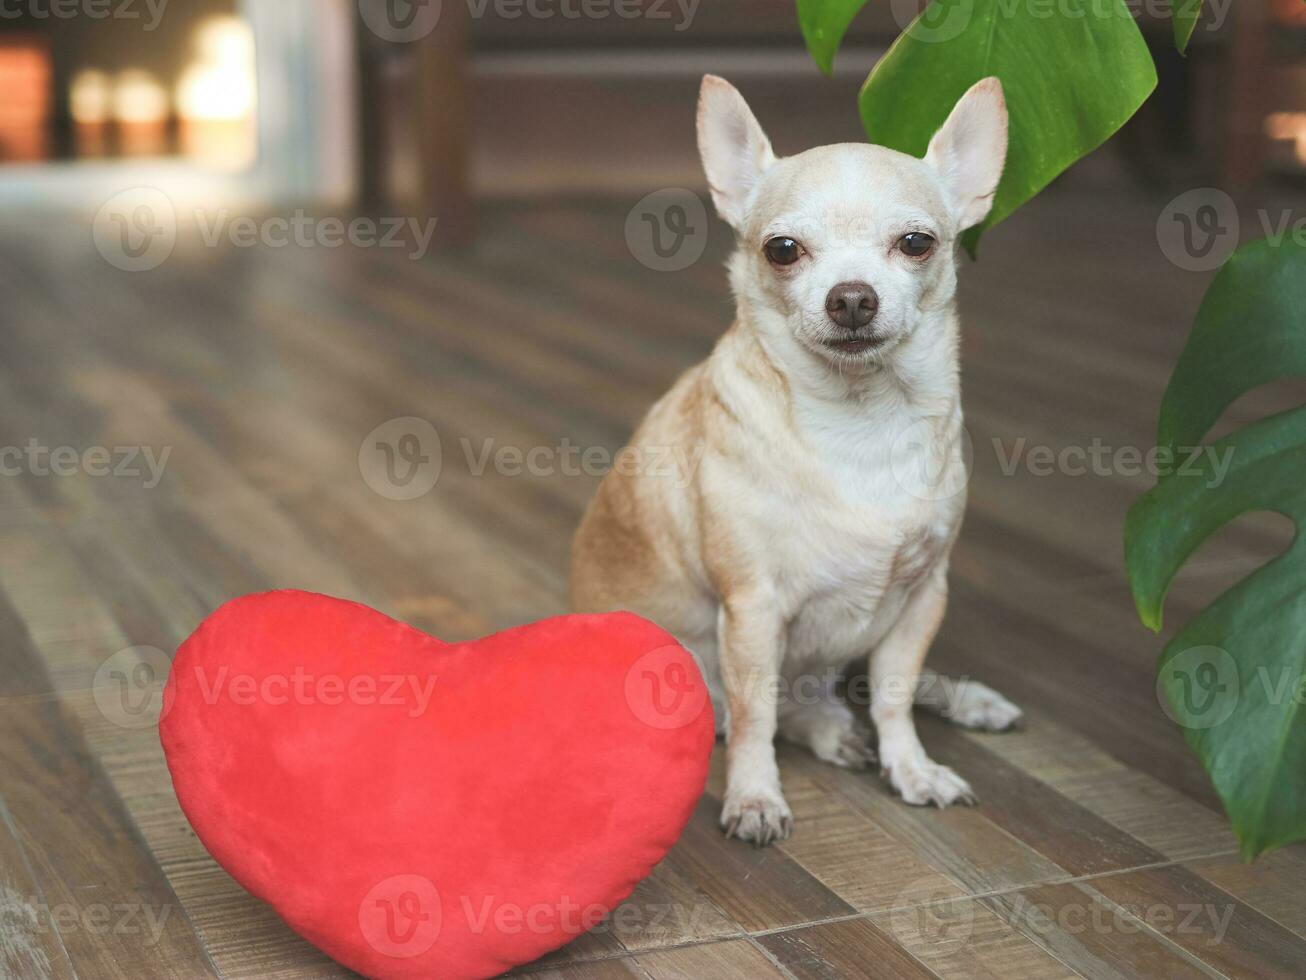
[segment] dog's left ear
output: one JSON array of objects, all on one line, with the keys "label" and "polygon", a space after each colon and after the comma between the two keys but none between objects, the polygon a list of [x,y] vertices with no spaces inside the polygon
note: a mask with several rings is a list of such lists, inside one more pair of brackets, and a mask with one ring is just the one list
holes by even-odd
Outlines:
[{"label": "dog's left ear", "polygon": [[975,84],[961,98],[944,124],[932,139],[925,159],[939,175],[960,232],[980,223],[989,214],[1005,163],[1008,138],[1008,114],[1001,82],[997,77],[988,77]]}]

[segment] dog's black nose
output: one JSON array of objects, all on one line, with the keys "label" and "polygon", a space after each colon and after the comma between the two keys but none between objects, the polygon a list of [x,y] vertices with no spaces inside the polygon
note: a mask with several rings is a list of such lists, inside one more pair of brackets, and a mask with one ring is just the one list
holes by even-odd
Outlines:
[{"label": "dog's black nose", "polygon": [[826,301],[826,310],[831,319],[839,326],[848,330],[855,330],[865,326],[873,320],[878,310],[879,302],[877,293],[869,284],[862,282],[845,282],[836,285],[829,291]]}]

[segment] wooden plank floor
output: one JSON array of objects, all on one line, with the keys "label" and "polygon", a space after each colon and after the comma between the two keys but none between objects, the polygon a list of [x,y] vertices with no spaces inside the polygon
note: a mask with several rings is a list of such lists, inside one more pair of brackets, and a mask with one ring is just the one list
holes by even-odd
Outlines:
[{"label": "wooden plank floor", "polygon": [[[221,601],[246,591],[293,586],[355,598],[453,641],[563,611],[568,538],[598,480],[592,473],[475,471],[486,448],[619,447],[648,404],[707,349],[729,320],[724,227],[713,223],[705,258],[678,274],[648,270],[623,243],[626,205],[488,206],[474,251],[411,261],[403,249],[209,248],[185,230],[173,258],[149,274],[123,274],[95,253],[84,221],[31,218],[0,231],[0,447],[71,447],[84,461],[65,476],[11,453],[0,486],[0,976],[343,976],[236,885],[205,854],[177,808],[151,722],[167,654]],[[982,805],[940,812],[903,806],[875,776],[839,771],[787,747],[779,755],[798,830],[786,844],[760,852],[720,837],[721,759],[685,837],[612,922],[522,972],[541,977],[1306,977],[1306,848],[1293,847],[1244,866],[1201,771],[1154,698],[1153,662],[1161,642],[1137,625],[1121,572],[1120,521],[1149,477],[1128,472],[1041,475],[1035,465],[1005,463],[1021,447],[1149,447],[1156,406],[1207,279],[1170,266],[1155,245],[1157,203],[1051,193],[988,238],[981,263],[964,271],[966,405],[975,458],[969,516],[953,565],[953,603],[932,663],[992,683],[1027,708],[1029,727],[1015,735],[972,735],[923,718],[926,747],[971,780]],[[410,415],[433,423],[444,451],[439,483],[415,501],[376,492],[359,474],[359,446],[379,424]],[[1245,521],[1205,551],[1171,596],[1171,624],[1284,545],[1290,530],[1279,521]],[[146,449],[166,465],[156,482],[141,457],[124,463],[118,447]],[[102,476],[98,446],[135,473]],[[1274,393],[1236,407],[1249,417]]]}]

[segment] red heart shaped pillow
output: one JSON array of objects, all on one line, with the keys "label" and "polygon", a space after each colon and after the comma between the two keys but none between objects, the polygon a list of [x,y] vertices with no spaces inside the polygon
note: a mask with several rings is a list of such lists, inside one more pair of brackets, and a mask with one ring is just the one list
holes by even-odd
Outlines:
[{"label": "red heart shaped pillow", "polygon": [[632,891],[677,840],[703,789],[713,738],[713,720],[704,683],[691,657],[668,633],[630,613],[562,617],[502,632],[474,643],[448,645],[359,604],[301,592],[281,591],[238,598],[212,614],[178,650],[167,682],[160,734],[179,802],[201,840],[222,866],[253,894],[271,903],[293,929],[340,962],[371,977],[489,977],[543,955],[593,926]]}]

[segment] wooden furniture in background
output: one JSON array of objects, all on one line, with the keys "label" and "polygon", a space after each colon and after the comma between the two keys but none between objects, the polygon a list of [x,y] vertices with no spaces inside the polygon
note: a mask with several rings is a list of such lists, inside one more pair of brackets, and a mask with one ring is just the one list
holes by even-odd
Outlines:
[{"label": "wooden furniture in background", "polygon": [[[472,213],[468,168],[468,103],[467,4],[460,2],[443,3],[436,28],[420,39],[404,43],[378,36],[360,15],[357,22],[360,86],[359,197],[362,207],[370,211],[396,213],[422,220],[437,219],[439,244],[446,246],[464,243],[471,237]],[[392,0],[363,0],[380,7]]]},{"label": "wooden furniture in background", "polygon": [[48,41],[42,36],[30,34],[0,35],[0,164],[18,162],[36,162],[48,158],[52,109],[52,65]]},{"label": "wooden furniture in background", "polygon": [[[635,200],[656,188],[702,185],[694,136],[694,112],[702,74],[722,74],[740,87],[763,122],[785,117],[786,127],[773,133],[779,152],[790,153],[819,142],[865,139],[856,110],[856,94],[866,74],[900,30],[895,14],[903,4],[871,3],[854,22],[836,60],[833,80],[822,75],[805,52],[792,0],[702,0],[701,4],[668,0],[593,4],[603,17],[511,17],[512,5],[488,3],[471,28],[472,69],[470,145],[476,191],[490,196],[615,194]],[[537,6],[546,11],[562,8],[562,0],[545,0]],[[638,13],[619,17],[617,9]]]},{"label": "wooden furniture in background", "polygon": [[1229,63],[1228,124],[1224,163],[1224,185],[1231,190],[1244,190],[1262,177],[1266,152],[1266,117],[1272,102],[1271,87],[1276,74],[1268,70],[1270,20],[1268,2],[1235,2],[1231,15],[1235,18],[1234,35]]}]

